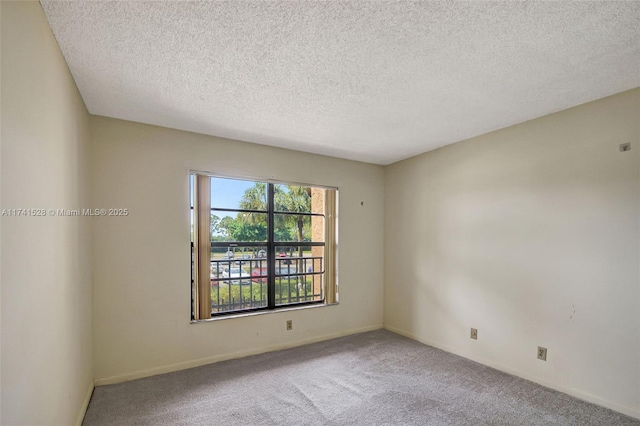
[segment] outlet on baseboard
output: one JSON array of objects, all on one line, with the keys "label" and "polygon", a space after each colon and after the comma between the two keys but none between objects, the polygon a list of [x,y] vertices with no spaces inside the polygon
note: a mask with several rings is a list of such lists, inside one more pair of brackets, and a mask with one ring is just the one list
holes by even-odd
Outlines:
[{"label": "outlet on baseboard", "polygon": [[541,360],[546,361],[547,357],[547,348],[541,347],[539,345],[537,352],[537,358]]},{"label": "outlet on baseboard", "polygon": [[470,334],[470,338],[476,340],[477,340],[478,336],[478,330],[475,328],[471,328]]},{"label": "outlet on baseboard", "polygon": [[287,320],[286,323],[286,330],[292,330],[293,326],[292,328],[292,320]]}]

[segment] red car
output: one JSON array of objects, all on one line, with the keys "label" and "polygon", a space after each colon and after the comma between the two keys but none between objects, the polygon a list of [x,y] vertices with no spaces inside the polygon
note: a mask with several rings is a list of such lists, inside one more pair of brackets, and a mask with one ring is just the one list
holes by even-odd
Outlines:
[{"label": "red car", "polygon": [[251,272],[251,277],[252,281],[260,283],[260,282],[265,283],[267,282],[267,267],[264,267],[260,268],[254,268]]}]

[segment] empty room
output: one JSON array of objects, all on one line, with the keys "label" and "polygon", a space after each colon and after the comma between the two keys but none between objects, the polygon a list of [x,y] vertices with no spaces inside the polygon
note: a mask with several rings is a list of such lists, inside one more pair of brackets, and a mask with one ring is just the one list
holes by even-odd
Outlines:
[{"label": "empty room", "polygon": [[0,1],[0,340],[0,424],[13,425],[640,425],[640,2],[559,1],[555,2],[315,1],[4,1]]}]

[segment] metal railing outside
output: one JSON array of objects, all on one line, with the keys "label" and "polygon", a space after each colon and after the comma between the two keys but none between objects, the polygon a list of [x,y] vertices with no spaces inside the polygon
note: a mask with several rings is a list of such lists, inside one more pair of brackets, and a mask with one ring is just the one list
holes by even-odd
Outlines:
[{"label": "metal railing outside", "polygon": [[[233,312],[250,310],[268,307],[267,291],[269,271],[267,259],[263,257],[244,257],[236,258],[211,259],[211,315]],[[322,284],[324,271],[323,256],[277,257],[275,261],[275,298],[277,306],[323,301]]]}]

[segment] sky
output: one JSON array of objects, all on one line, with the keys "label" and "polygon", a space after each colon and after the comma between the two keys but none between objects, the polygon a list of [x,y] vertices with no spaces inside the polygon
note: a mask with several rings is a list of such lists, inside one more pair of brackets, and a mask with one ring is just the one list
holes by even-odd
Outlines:
[{"label": "sky", "polygon": [[[254,186],[256,181],[250,181],[212,177],[211,180],[211,206],[223,208],[238,208],[242,197],[246,190]],[[224,212],[218,211],[213,213],[221,218],[227,216],[235,218],[238,213],[232,212]],[[193,175],[191,175],[190,182],[191,202],[193,206]]]},{"label": "sky", "polygon": [[[225,208],[238,208],[242,197],[247,189],[252,187],[255,185],[255,181],[246,181],[233,179],[215,178],[211,178],[211,206]],[[218,216],[222,217],[228,215],[235,217],[236,213],[230,214],[223,212],[219,212]]]}]

